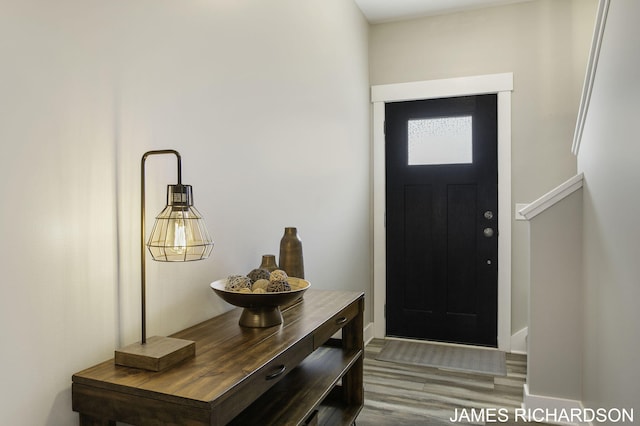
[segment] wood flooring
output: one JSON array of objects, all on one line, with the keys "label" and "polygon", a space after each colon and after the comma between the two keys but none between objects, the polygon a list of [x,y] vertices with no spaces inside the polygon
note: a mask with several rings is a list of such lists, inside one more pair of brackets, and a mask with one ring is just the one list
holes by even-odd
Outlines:
[{"label": "wood flooring", "polygon": [[516,408],[521,408],[523,389],[526,377],[526,355],[514,354],[506,354],[507,376],[496,376],[400,364],[375,359],[385,343],[383,339],[374,339],[365,347],[364,370],[364,388],[365,400],[364,407],[356,422],[357,426],[378,426],[391,425],[398,426],[468,424],[486,424],[478,421],[459,421],[461,411],[474,409],[477,413],[483,409],[506,409],[509,414],[509,421],[487,423],[527,425],[521,420],[515,423],[513,414]]}]

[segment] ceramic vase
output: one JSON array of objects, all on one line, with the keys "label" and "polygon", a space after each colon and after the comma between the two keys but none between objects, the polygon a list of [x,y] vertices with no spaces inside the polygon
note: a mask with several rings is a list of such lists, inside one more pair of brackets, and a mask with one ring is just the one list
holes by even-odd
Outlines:
[{"label": "ceramic vase", "polygon": [[290,277],[304,278],[303,252],[302,247],[302,242],[295,227],[286,227],[282,238],[280,242],[279,263],[279,267],[287,273]]}]

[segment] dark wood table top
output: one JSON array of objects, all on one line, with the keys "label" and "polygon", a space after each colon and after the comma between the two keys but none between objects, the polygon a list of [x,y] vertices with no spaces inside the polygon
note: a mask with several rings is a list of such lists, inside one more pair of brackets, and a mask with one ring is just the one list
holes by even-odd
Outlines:
[{"label": "dark wood table top", "polygon": [[119,366],[111,359],[74,374],[72,379],[74,383],[111,391],[210,410],[214,402],[224,399],[229,392],[251,374],[260,369],[311,335],[330,319],[364,295],[360,292],[340,291],[327,291],[311,289],[304,294],[304,299],[283,311],[283,324],[267,328],[245,328],[237,325],[242,309],[237,308],[176,333],[172,337],[196,341],[196,356],[161,372],[155,372]]}]

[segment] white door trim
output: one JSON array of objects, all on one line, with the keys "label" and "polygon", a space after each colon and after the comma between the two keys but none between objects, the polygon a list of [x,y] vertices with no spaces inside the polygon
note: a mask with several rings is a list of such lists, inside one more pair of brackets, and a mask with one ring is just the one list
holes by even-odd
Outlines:
[{"label": "white door trim", "polygon": [[371,98],[373,105],[373,195],[374,267],[373,273],[374,289],[374,336],[383,339],[386,335],[385,313],[386,293],[386,248],[384,219],[385,215],[385,137],[384,131],[385,113],[385,103],[391,102],[496,93],[498,98],[498,209],[499,213],[498,276],[498,349],[510,352],[511,342],[511,220],[512,216],[511,205],[511,92],[513,88],[513,73],[507,73],[437,80],[371,86]]}]

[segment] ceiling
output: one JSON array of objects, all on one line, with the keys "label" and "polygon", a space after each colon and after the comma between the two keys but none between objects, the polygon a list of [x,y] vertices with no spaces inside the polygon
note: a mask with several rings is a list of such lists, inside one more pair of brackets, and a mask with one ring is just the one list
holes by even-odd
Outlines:
[{"label": "ceiling", "polygon": [[354,0],[370,23],[377,23],[395,21],[415,18],[424,16],[437,15],[494,6],[527,1],[532,0]]}]

